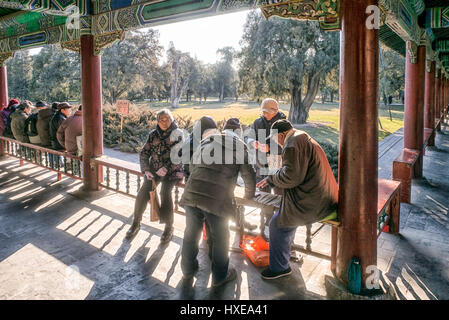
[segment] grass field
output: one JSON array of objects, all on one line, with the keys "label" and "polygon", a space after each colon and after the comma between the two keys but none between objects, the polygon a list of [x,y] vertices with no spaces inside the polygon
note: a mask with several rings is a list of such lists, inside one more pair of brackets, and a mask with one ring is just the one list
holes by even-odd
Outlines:
[{"label": "grass field", "polygon": [[[260,111],[259,104],[254,102],[238,101],[228,101],[223,103],[213,100],[201,105],[195,101],[185,103],[181,103],[179,108],[172,110],[175,115],[188,116],[195,120],[200,118],[205,115],[209,115],[217,121],[234,117],[239,118],[242,123],[249,125],[260,116]],[[308,123],[304,125],[300,125],[296,127],[307,132],[315,139],[320,142],[328,142],[334,144],[338,144],[339,134],[339,107],[338,103],[328,103],[324,104],[318,103],[314,103],[310,110]],[[379,141],[399,129],[403,126],[403,105],[391,105],[391,111],[392,121],[390,118],[388,109],[382,104],[380,104],[379,111],[379,117],[382,128],[379,125]],[[153,109],[158,109],[170,106],[168,103],[155,102],[139,104],[142,106],[146,105]],[[280,108],[288,117],[289,105],[285,104],[281,104]]]}]

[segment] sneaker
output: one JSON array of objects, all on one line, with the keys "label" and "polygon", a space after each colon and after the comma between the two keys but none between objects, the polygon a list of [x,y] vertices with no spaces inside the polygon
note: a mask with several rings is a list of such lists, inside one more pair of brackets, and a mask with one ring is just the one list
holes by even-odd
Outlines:
[{"label": "sneaker", "polygon": [[231,267],[227,269],[228,270],[226,278],[221,281],[217,283],[213,283],[212,286],[212,288],[216,289],[217,288],[223,286],[223,285],[236,279],[237,278],[237,274],[235,269]]},{"label": "sneaker", "polygon": [[166,226],[163,233],[161,237],[161,243],[165,243],[170,241],[172,239],[174,230],[173,226],[169,225],[171,226]]},{"label": "sneaker", "polygon": [[270,280],[279,278],[290,275],[292,272],[291,268],[289,266],[286,270],[279,272],[273,272],[269,267],[262,271],[261,276],[263,279]]}]

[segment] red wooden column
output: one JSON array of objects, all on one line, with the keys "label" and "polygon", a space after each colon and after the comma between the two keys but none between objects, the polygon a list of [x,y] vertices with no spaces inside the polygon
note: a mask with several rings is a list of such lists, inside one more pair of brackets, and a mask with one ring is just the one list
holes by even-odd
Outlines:
[{"label": "red wooden column", "polygon": [[434,146],[434,132],[433,134],[435,119],[434,111],[435,89],[435,62],[433,61],[427,60],[427,63],[425,77],[425,88],[424,111],[424,127],[432,130],[432,135],[429,139],[428,146]]},{"label": "red wooden column", "polygon": [[410,50],[406,50],[405,92],[404,123],[404,148],[419,150],[420,154],[415,166],[414,177],[418,178],[422,176],[422,162],[424,118],[424,80],[425,70],[426,48],[425,46],[418,46],[416,54],[416,58],[412,57]]},{"label": "red wooden column", "polygon": [[103,152],[103,135],[102,112],[102,94],[101,71],[101,55],[95,56],[94,53],[93,36],[89,35],[82,35],[80,40],[81,44],[81,85],[83,124],[83,174],[84,190],[89,191],[95,191],[100,189],[99,184],[102,180],[102,171],[97,172],[97,168],[89,166],[91,157],[101,156]]},{"label": "red wooden column", "polygon": [[[440,105],[441,97],[441,78],[442,74],[439,68],[436,72],[435,83],[435,111],[434,113],[435,121],[438,121],[439,105]],[[439,132],[438,128],[435,128],[437,132],[438,130]]]},{"label": "red wooden column", "polygon": [[7,73],[7,69],[6,65],[2,65],[0,68],[0,111],[8,105],[8,92]]},{"label": "red wooden column", "polygon": [[338,230],[338,245],[336,269],[336,277],[347,284],[347,269],[351,258],[356,257],[360,258],[362,267],[362,283],[364,287],[366,278],[370,276],[368,266],[377,264],[377,234],[378,160],[378,126],[377,122],[378,112],[377,98],[378,94],[378,56],[379,52],[378,37],[378,30],[365,28],[365,22],[368,16],[365,12],[368,5],[378,5],[378,0],[346,0],[341,2],[342,22],[340,50],[340,141],[339,164],[339,216],[341,220],[341,226]]}]

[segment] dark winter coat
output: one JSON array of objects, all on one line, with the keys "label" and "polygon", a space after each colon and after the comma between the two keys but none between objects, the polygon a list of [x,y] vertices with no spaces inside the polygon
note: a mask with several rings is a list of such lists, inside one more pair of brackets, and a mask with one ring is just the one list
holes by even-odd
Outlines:
[{"label": "dark winter coat", "polygon": [[57,137],[58,141],[66,150],[70,155],[76,156],[78,149],[76,137],[82,135],[82,111],[76,111],[74,115],[69,117],[61,123],[58,129],[57,133]]},{"label": "dark winter coat", "polygon": [[[191,173],[189,178],[186,183],[185,189],[180,202],[181,206],[189,206],[199,208],[209,213],[223,217],[231,217],[235,216],[236,207],[234,197],[234,191],[239,173],[240,173],[245,185],[245,198],[250,199],[254,197],[255,191],[255,172],[253,168],[249,163],[247,146],[234,133],[229,133],[215,134],[211,135],[202,140],[200,146],[194,153],[190,165]],[[209,162],[206,155],[213,155],[215,150],[222,153],[220,158]]]},{"label": "dark winter coat", "polygon": [[9,113],[10,115],[11,110],[4,108],[0,113],[0,136],[3,135],[4,132],[6,128],[7,120]]},{"label": "dark winter coat", "polygon": [[[280,119],[285,119],[286,117],[284,113],[278,111],[278,113],[268,122],[263,115],[256,119],[252,125],[248,135],[247,135],[245,140],[248,144],[250,148],[252,148],[251,144],[255,141],[259,141],[260,143],[267,144],[271,146],[277,146],[275,150],[271,150],[267,153],[262,152],[258,150],[255,152],[256,158],[256,169],[259,173],[260,168],[268,168],[267,154],[282,154],[282,148],[278,147],[275,142],[267,141],[266,138],[270,135],[270,131],[272,124],[276,121]],[[265,134],[263,137],[258,134],[263,131]]]},{"label": "dark winter coat", "polygon": [[338,186],[326,156],[320,145],[305,132],[298,130],[294,130],[294,134],[286,139],[282,154],[282,168],[272,175],[267,178],[269,184],[283,189],[283,192],[278,221],[278,227],[294,227],[313,223],[322,220],[336,209],[338,198]]},{"label": "dark winter coat", "polygon": [[23,109],[18,109],[10,115],[11,121],[11,130],[13,135],[15,139],[21,142],[29,143],[29,139],[27,134],[26,131],[26,121],[28,117],[28,116]]},{"label": "dark winter coat", "polygon": [[11,117],[12,115],[15,111],[17,107],[17,105],[13,106],[12,106],[8,109],[6,109],[6,108],[1,111],[1,117],[5,124],[5,128],[2,134],[6,137],[13,138],[14,138],[11,128]]},{"label": "dark winter coat", "polygon": [[37,136],[38,134],[37,129],[38,113],[31,113],[26,120],[26,124],[25,122],[26,127],[26,131],[28,136]]},{"label": "dark winter coat", "polygon": [[50,121],[49,123],[49,127],[50,137],[52,148],[56,150],[61,150],[65,148],[59,143],[59,142],[57,138],[57,131],[62,122],[66,119],[66,117],[59,109],[53,116]]},{"label": "dark winter coat", "polygon": [[151,172],[155,176],[157,176],[156,172],[163,167],[167,170],[166,177],[171,180],[174,179],[179,179],[176,174],[183,172],[183,168],[182,163],[174,164],[171,159],[172,152],[177,155],[181,146],[182,146],[183,140],[182,131],[178,128],[177,124],[174,120],[166,131],[160,129],[159,124],[155,129],[150,132],[146,143],[140,153],[140,162],[141,172],[144,173],[147,171]]},{"label": "dark winter coat", "polygon": [[50,131],[49,126],[50,121],[53,116],[55,112],[52,108],[48,108],[40,110],[39,109],[38,115],[37,126],[36,124],[38,134],[41,141],[42,146],[49,147],[51,147]]}]

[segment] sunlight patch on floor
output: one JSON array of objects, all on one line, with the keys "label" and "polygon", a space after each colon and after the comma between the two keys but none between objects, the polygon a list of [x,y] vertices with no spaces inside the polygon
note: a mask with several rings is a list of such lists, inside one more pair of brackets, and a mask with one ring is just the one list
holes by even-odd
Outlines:
[{"label": "sunlight patch on floor", "polygon": [[[82,275],[79,271],[76,266],[68,266],[39,248],[31,244],[27,244],[4,260],[0,262],[0,283],[2,283],[0,290],[0,299],[25,299],[29,300],[52,299],[83,299],[87,297],[93,286],[94,282]],[[27,272],[32,269],[34,272]]]},{"label": "sunlight patch on floor", "polygon": [[39,186],[35,188],[27,191],[25,192],[19,193],[7,199],[12,200],[17,200],[26,197],[35,193],[37,193],[44,189],[45,188]]}]

